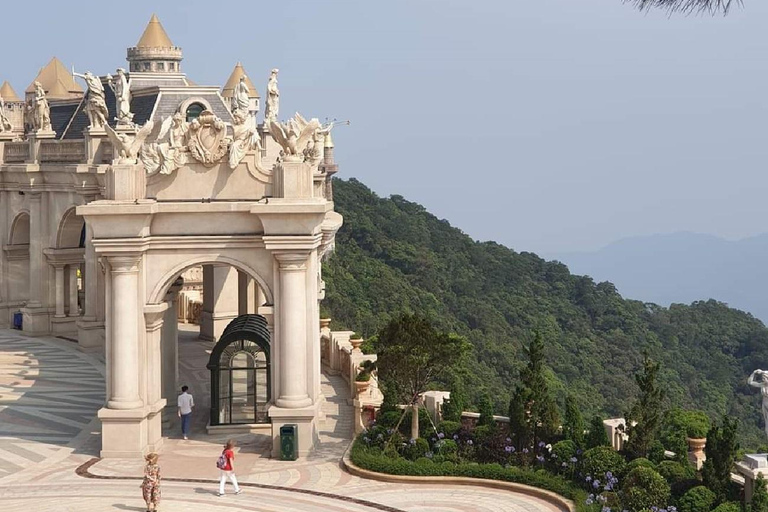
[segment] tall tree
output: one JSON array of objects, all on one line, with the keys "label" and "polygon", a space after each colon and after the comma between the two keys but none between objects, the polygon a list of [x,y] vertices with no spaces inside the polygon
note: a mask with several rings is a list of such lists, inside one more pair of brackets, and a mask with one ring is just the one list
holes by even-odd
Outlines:
[{"label": "tall tree", "polygon": [[480,401],[479,407],[479,411],[480,415],[477,424],[479,426],[495,426],[494,413],[493,403],[490,396],[487,393],[483,395]]},{"label": "tall tree", "polygon": [[721,426],[712,426],[707,435],[707,441],[705,449],[706,459],[702,468],[703,483],[717,495],[720,502],[728,499],[730,487],[730,477],[733,465],[735,463],[739,445],[736,439],[738,423],[737,419],[732,419],[724,415]]},{"label": "tall tree", "polygon": [[660,364],[652,359],[646,354],[644,359],[642,372],[635,374],[636,383],[640,390],[640,396],[626,415],[626,425],[628,436],[626,448],[633,457],[647,457],[650,446],[657,436],[663,415],[663,404],[664,394],[657,380]]},{"label": "tall tree", "polygon": [[412,423],[411,434],[412,438],[418,438],[418,396],[428,389],[429,385],[439,378],[448,370],[462,363],[470,345],[464,338],[456,335],[440,332],[426,319],[420,316],[407,314],[393,319],[380,331],[376,344],[378,373],[387,392],[394,392],[398,399],[412,407]]},{"label": "tall tree", "polygon": [[610,446],[611,443],[601,417],[597,415],[592,417],[587,435],[585,440],[586,446],[588,449],[600,446]]},{"label": "tall tree", "polygon": [[762,473],[759,473],[754,483],[754,488],[751,500],[747,509],[750,512],[768,512],[768,491],[766,488],[766,483]]},{"label": "tall tree", "polygon": [[659,8],[668,10],[670,12],[683,12],[687,13],[694,12],[703,12],[716,13],[720,12],[727,14],[733,5],[742,5],[742,0],[624,0],[634,4],[642,10],[653,8]]},{"label": "tall tree", "polygon": [[442,409],[442,416],[443,420],[458,422],[461,422],[461,415],[466,409],[468,401],[462,378],[457,376],[454,379],[450,389],[450,398],[444,401]]},{"label": "tall tree", "polygon": [[573,395],[569,394],[566,398],[565,405],[565,415],[563,425],[563,434],[565,438],[571,440],[579,447],[583,447],[584,443],[584,436],[585,424],[580,410]]},{"label": "tall tree", "polygon": [[552,398],[544,372],[544,342],[540,332],[536,331],[534,337],[529,346],[523,349],[528,358],[528,364],[521,372],[520,381],[513,393],[509,408],[510,422],[510,430],[516,438],[519,449],[538,448],[538,441],[545,437],[553,435],[556,431],[559,423],[559,416],[555,402]]}]

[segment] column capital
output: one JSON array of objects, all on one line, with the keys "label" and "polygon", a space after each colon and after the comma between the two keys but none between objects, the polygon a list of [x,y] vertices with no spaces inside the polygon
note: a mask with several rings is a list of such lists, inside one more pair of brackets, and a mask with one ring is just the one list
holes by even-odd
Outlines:
[{"label": "column capital", "polygon": [[138,265],[142,257],[142,253],[126,253],[117,255],[107,256],[107,258],[112,268],[112,273],[132,273],[138,271]]},{"label": "column capital", "polygon": [[161,328],[162,328],[165,313],[169,306],[167,302],[156,304],[149,304],[144,306],[144,313],[146,328],[146,332],[153,332]]},{"label": "column capital", "polygon": [[280,271],[301,271],[307,269],[307,261],[310,251],[304,251],[278,252],[272,253],[278,262]]},{"label": "column capital", "polygon": [[68,264],[67,263],[61,262],[53,262],[49,261],[49,264],[54,267],[54,269],[63,271],[64,267]]}]

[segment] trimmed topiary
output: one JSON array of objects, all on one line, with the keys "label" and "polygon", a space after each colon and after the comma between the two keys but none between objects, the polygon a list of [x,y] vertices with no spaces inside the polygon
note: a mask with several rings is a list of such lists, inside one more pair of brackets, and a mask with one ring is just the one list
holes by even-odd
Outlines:
[{"label": "trimmed topiary", "polygon": [[628,472],[637,467],[647,467],[656,470],[656,465],[648,459],[642,457],[633,460],[627,464],[626,471]]},{"label": "trimmed topiary", "polygon": [[615,475],[623,474],[626,464],[624,457],[609,447],[605,446],[598,446],[585,451],[582,458],[582,474],[600,479],[604,478],[606,473],[609,472]]},{"label": "trimmed topiary", "polygon": [[710,512],[716,500],[716,494],[704,486],[700,485],[687,491],[678,501],[678,509],[682,512]]},{"label": "trimmed topiary", "polygon": [[632,512],[638,512],[644,509],[651,509],[652,507],[665,508],[671,493],[670,486],[660,474],[651,468],[641,466],[635,468],[628,473],[622,484],[621,500],[624,508]]},{"label": "trimmed topiary", "polygon": [[688,464],[683,464],[679,462],[670,460],[660,462],[656,469],[667,481],[671,486],[687,480],[694,479],[696,475],[693,467]]},{"label": "trimmed topiary", "polygon": [[462,428],[461,422],[449,421],[445,420],[440,422],[437,426],[437,431],[443,433],[448,438],[452,438],[453,435],[458,433]]},{"label": "trimmed topiary", "polygon": [[726,502],[722,503],[715,508],[712,512],[742,512],[741,504],[739,502],[735,502],[731,501],[732,502]]},{"label": "trimmed topiary", "polygon": [[564,461],[569,462],[571,458],[576,456],[578,448],[575,442],[571,440],[564,440],[556,443],[552,446],[551,451],[556,457],[556,461],[558,464]]}]

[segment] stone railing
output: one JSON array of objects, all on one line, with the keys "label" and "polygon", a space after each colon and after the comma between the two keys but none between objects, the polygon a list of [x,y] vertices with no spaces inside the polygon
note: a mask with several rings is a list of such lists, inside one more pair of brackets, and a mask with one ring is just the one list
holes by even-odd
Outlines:
[{"label": "stone railing", "polygon": [[86,148],[84,140],[64,140],[62,141],[55,140],[51,141],[41,141],[40,150],[40,162],[51,163],[74,163],[85,162],[86,158]]},{"label": "stone railing", "polygon": [[29,142],[7,142],[4,144],[3,159],[3,163],[23,163],[27,161],[29,157]]},{"label": "stone railing", "polygon": [[324,318],[321,322],[321,360],[324,370],[331,375],[339,375],[349,387],[350,395],[355,414],[354,418],[355,432],[358,433],[368,426],[375,416],[375,412],[380,406],[384,398],[379,388],[377,376],[375,372],[366,384],[356,383],[356,377],[361,371],[360,366],[363,362],[369,360],[375,362],[378,357],[374,354],[364,354],[360,349],[363,339],[350,340],[353,331],[331,331],[329,327],[330,321]]}]

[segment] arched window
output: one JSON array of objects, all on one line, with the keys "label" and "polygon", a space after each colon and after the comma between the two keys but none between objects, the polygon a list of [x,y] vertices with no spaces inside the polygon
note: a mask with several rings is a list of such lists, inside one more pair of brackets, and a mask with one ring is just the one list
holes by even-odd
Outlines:
[{"label": "arched window", "polygon": [[270,341],[270,336],[265,318],[259,315],[250,314],[237,317],[227,326],[212,352],[207,367],[211,373],[211,401],[210,424],[215,425],[264,423],[269,423],[266,408],[271,398]]},{"label": "arched window", "polygon": [[192,103],[187,107],[186,112],[186,122],[190,122],[198,117],[203,110],[205,110],[205,106],[199,103]]}]

